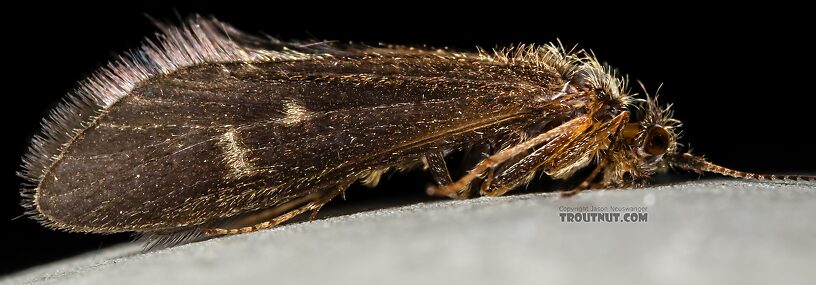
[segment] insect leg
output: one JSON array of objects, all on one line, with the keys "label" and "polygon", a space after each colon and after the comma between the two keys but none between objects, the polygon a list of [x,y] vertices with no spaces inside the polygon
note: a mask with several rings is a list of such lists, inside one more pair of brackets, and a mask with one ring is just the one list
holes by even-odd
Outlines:
[{"label": "insect leg", "polygon": [[228,229],[216,228],[203,230],[210,235],[227,235],[247,233],[274,227],[288,220],[307,212],[311,211],[310,220],[313,220],[320,209],[333,198],[339,195],[344,191],[355,181],[357,176],[352,176],[350,178],[327,191],[320,191],[307,196],[306,201],[310,201],[303,205],[290,211],[284,213],[270,220],[250,226],[233,229]]},{"label": "insect leg", "polygon": [[[474,145],[466,152],[460,167],[462,173],[466,173],[494,153],[495,145],[486,143],[484,144]],[[467,189],[462,189],[463,196],[458,197],[453,197],[457,199],[465,199],[478,194],[482,188],[489,184],[493,176],[494,169],[490,168],[483,180],[478,179],[478,178],[471,182]]]},{"label": "insect leg", "polygon": [[590,175],[589,175],[577,186],[571,190],[562,193],[562,196],[567,197],[574,195],[583,190],[590,188],[592,182],[597,176],[606,166],[609,161],[605,159],[601,159],[598,164]]},{"label": "insect leg", "polygon": [[433,152],[425,156],[427,162],[427,166],[433,178],[438,185],[445,185],[453,183],[451,176],[448,169],[443,155],[439,152]]},{"label": "insect leg", "polygon": [[522,153],[541,144],[552,140],[567,133],[581,133],[591,126],[591,119],[587,116],[580,116],[548,131],[507,149],[505,149],[483,160],[470,171],[457,181],[451,184],[440,187],[429,188],[429,194],[437,196],[448,196],[454,198],[466,197],[464,192],[467,187],[473,180],[482,176],[489,169],[495,168],[501,164],[517,155]]},{"label": "insect leg", "polygon": [[345,198],[345,192],[358,178],[347,178],[343,183],[339,184],[336,190],[337,192],[333,194],[331,193],[324,195],[321,199],[321,203],[318,204],[317,207],[311,210],[312,212],[309,217],[309,222],[315,219],[320,209],[332,199],[339,195],[343,195]]},{"label": "insect leg", "polygon": [[[461,164],[459,166],[459,172],[464,173],[474,168],[482,161],[488,157],[491,147],[487,144],[479,144],[471,146],[468,150],[465,151]],[[474,180],[469,185],[464,185],[464,189],[458,189],[454,192],[456,196],[451,198],[460,199],[465,199],[474,194],[478,193],[483,184]],[[435,188],[447,185],[454,183],[450,177],[450,173],[446,172],[448,179],[446,183],[440,183],[437,179],[437,186],[429,186],[427,190],[429,195],[434,195],[434,190]],[[450,195],[442,195],[446,197]],[[447,171],[447,167],[444,169]]]},{"label": "insect leg", "polygon": [[217,228],[207,229],[203,230],[210,235],[227,235],[247,233],[276,226],[294,217],[317,208],[321,203],[317,201],[312,201],[300,207],[276,217],[271,220],[251,226],[234,229],[223,229]]},{"label": "insect leg", "polygon": [[[583,165],[582,162],[592,158],[598,150],[608,147],[610,143],[609,136],[617,133],[628,120],[628,113],[624,112],[610,121],[595,126],[591,129],[575,129],[571,132],[562,133],[548,143],[509,167],[495,178],[490,186],[480,194],[487,196],[500,196],[526,182],[537,169],[544,167],[546,172],[551,175],[555,174],[556,178],[564,173],[570,173]],[[590,181],[595,177],[596,173],[591,175]],[[597,173],[603,168],[596,168]]]}]

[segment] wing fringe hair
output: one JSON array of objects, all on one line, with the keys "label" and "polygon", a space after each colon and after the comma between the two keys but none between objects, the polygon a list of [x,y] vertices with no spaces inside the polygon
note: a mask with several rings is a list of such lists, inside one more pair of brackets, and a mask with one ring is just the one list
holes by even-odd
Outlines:
[{"label": "wing fringe hair", "polygon": [[140,83],[152,77],[167,74],[184,67],[205,63],[240,61],[245,62],[256,62],[276,60],[294,60],[312,57],[308,54],[283,44],[273,39],[265,39],[247,35],[215,19],[198,16],[193,16],[180,26],[171,26],[159,25],[161,32],[156,35],[156,40],[149,40],[140,48],[131,51],[111,62],[80,83],[78,88],[68,94],[64,100],[55,107],[41,123],[42,131],[33,137],[32,142],[23,159],[23,169],[17,174],[26,180],[22,194],[26,213],[47,224],[37,212],[34,195],[42,178],[60,158],[62,154],[83,131],[94,125],[97,120],[111,106],[124,97]]}]

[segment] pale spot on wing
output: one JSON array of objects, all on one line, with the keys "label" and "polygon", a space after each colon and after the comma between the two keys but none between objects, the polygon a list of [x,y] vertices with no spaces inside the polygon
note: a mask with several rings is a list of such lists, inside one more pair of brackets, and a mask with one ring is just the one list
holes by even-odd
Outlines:
[{"label": "pale spot on wing", "polygon": [[290,125],[295,124],[304,120],[311,116],[311,112],[304,107],[293,100],[284,100],[284,112],[285,117],[279,121],[285,125]]},{"label": "pale spot on wing", "polygon": [[253,163],[253,161],[250,155],[250,151],[241,140],[238,131],[234,129],[230,129],[219,138],[219,145],[221,145],[224,150],[224,159],[230,168],[230,173],[233,178],[237,178],[250,176],[255,172],[257,168]]}]

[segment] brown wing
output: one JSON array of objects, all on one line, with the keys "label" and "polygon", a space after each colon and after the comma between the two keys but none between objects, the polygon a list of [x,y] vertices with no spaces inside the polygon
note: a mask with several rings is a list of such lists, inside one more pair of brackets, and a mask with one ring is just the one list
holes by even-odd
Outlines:
[{"label": "brown wing", "polygon": [[416,158],[430,151],[448,150],[508,132],[510,127],[532,123],[545,113],[529,113],[535,95],[556,93],[564,84],[558,76],[529,67],[514,67],[477,63],[470,60],[422,55],[421,56],[299,60],[281,62],[208,64],[189,67],[142,82],[127,95],[105,110],[95,122],[80,133],[61,154],[40,182],[35,198],[39,211],[57,227],[79,231],[108,232],[158,230],[198,224],[251,210],[277,205],[333,185],[343,178]]}]

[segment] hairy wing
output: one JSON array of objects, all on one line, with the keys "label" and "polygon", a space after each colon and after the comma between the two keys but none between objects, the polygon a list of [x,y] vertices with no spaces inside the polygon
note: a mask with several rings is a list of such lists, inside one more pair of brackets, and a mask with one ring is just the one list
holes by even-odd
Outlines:
[{"label": "hairy wing", "polygon": [[419,156],[429,151],[450,149],[508,131],[508,127],[529,120],[524,112],[533,94],[553,93],[555,77],[536,73],[525,74],[509,73],[501,66],[479,65],[451,58],[446,60],[425,56],[409,56],[405,58],[391,57],[299,60],[278,62],[203,64],[180,69],[170,74],[146,80],[106,110],[71,142],[41,181],[36,198],[40,212],[60,227],[82,231],[104,232],[157,230],[192,225],[286,202],[322,188],[329,187],[343,178]]}]

